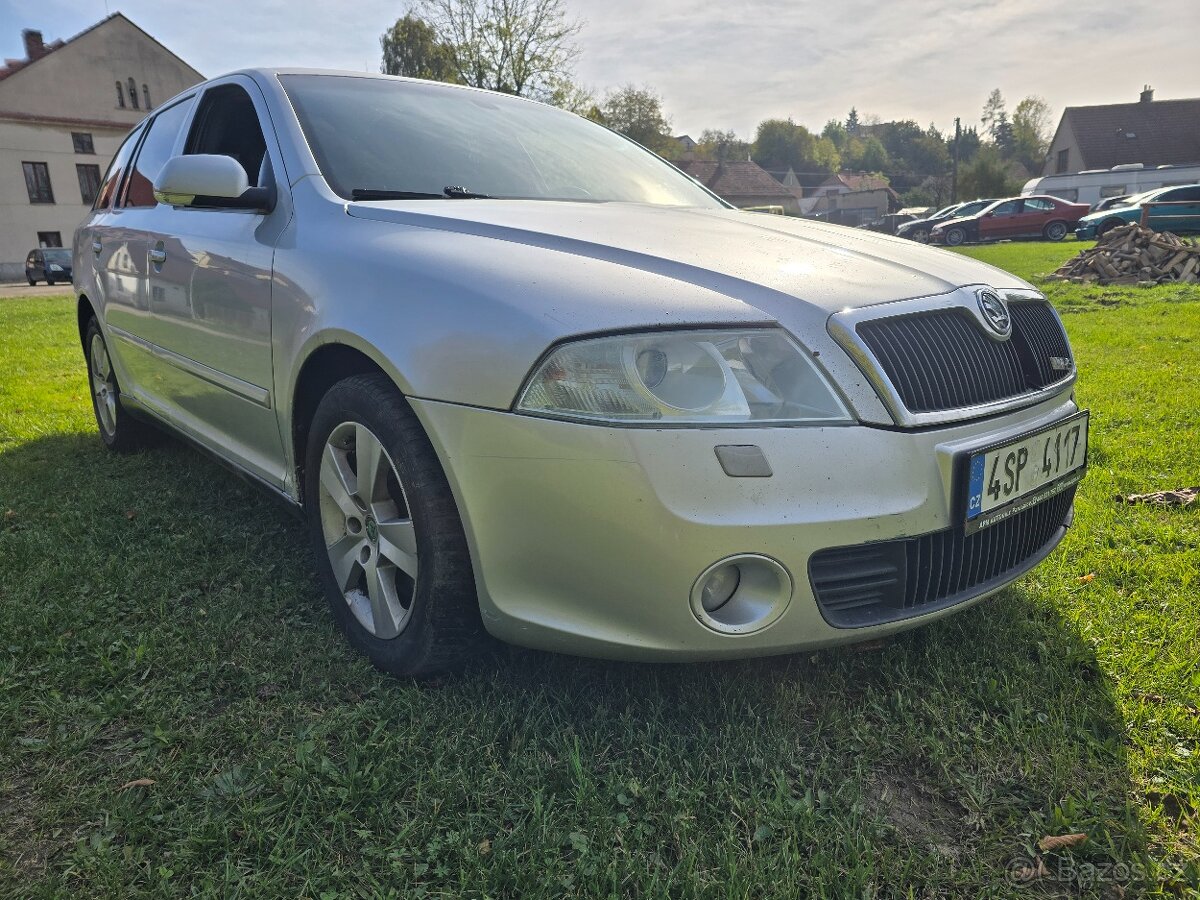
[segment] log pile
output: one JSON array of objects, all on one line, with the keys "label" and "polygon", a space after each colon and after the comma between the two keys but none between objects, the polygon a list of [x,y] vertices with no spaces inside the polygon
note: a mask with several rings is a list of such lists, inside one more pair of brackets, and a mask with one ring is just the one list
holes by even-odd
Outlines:
[{"label": "log pile", "polygon": [[1155,284],[1167,282],[1200,283],[1200,245],[1196,241],[1179,237],[1169,232],[1157,232],[1135,223],[1114,228],[1101,237],[1094,248],[1082,251],[1057,269],[1051,277],[1078,283],[1095,283],[1104,285],[1127,284]]}]

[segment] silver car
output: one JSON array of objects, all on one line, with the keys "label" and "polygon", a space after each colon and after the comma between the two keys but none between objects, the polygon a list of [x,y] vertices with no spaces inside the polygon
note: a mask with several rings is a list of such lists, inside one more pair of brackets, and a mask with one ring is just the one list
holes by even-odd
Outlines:
[{"label": "silver car", "polygon": [[276,69],[237,72],[183,92],[135,128],[116,156],[74,245],[79,323],[102,441],[119,452],[143,446],[152,425],[182,436],[304,512],[332,613],[352,644],[384,670],[413,676],[436,671],[466,659],[488,634],[518,644],[578,654],[642,660],[694,660],[782,653],[878,637],[931,621],[997,592],[1050,554],[1071,522],[1074,490],[1086,467],[1087,415],[1074,404],[1075,363],[1058,315],[1031,284],[960,255],[858,230],[737,211],[658,157],[605,128],[547,105],[473,89],[372,75]]}]

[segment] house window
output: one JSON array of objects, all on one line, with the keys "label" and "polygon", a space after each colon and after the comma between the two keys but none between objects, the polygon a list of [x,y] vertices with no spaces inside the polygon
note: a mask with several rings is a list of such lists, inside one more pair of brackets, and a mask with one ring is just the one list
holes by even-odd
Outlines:
[{"label": "house window", "polygon": [[1058,151],[1056,161],[1056,173],[1066,173],[1069,168],[1069,148]]},{"label": "house window", "polygon": [[117,104],[118,108],[125,108],[126,105],[123,86],[121,81],[117,80],[115,83],[117,96]]},{"label": "house window", "polygon": [[80,154],[95,154],[93,136],[89,133],[72,132],[72,137],[74,152]]},{"label": "house window", "polygon": [[139,109],[139,102],[137,90],[137,86],[135,81],[132,77],[128,79],[128,91],[131,105],[133,109]]},{"label": "house window", "polygon": [[53,231],[55,232],[37,232],[38,246],[44,248],[62,248],[61,232]]},{"label": "house window", "polygon": [[152,107],[149,92],[148,85],[143,82],[142,89],[145,109],[149,111]]},{"label": "house window", "polygon": [[43,162],[23,162],[22,164],[30,203],[54,203],[54,199],[47,164]]},{"label": "house window", "polygon": [[76,166],[82,201],[83,205],[92,206],[99,192],[100,182],[100,170],[98,164],[77,164]]}]

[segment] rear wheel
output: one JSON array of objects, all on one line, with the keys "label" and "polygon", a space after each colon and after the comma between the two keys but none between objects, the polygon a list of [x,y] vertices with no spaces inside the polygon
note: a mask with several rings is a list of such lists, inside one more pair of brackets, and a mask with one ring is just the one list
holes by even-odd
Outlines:
[{"label": "rear wheel", "polygon": [[945,241],[948,246],[960,246],[966,242],[967,236],[965,229],[957,226],[946,229],[945,236]]},{"label": "rear wheel", "polygon": [[120,398],[120,390],[103,335],[94,316],[88,322],[84,336],[84,345],[91,389],[93,409],[102,441],[110,450],[118,452],[132,452],[153,444],[158,435],[152,427],[134,418],[123,408]]},{"label": "rear wheel", "polygon": [[1066,235],[1068,231],[1066,223],[1059,221],[1048,223],[1043,230],[1043,235],[1046,240],[1053,241],[1061,241]]},{"label": "rear wheel", "polygon": [[320,402],[310,428],[306,455],[305,494],[310,537],[332,614],[352,645],[381,669],[397,675],[425,677],[465,662],[484,637],[473,575],[461,519],[437,455],[407,401],[384,375],[354,376],[336,384]]}]

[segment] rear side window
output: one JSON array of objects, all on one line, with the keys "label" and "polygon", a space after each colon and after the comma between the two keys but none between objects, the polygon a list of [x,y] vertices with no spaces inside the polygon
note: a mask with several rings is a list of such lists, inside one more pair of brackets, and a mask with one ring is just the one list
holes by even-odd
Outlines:
[{"label": "rear side window", "polygon": [[125,189],[122,207],[148,207],[156,205],[153,190],[154,181],[171,155],[187,115],[189,104],[184,100],[162,111],[151,120],[148,127],[149,131],[142,143]]},{"label": "rear side window", "polygon": [[105,209],[110,206],[117,192],[120,181],[132,155],[142,131],[140,127],[133,130],[123,143],[109,165],[93,205],[93,209]]},{"label": "rear side window", "polygon": [[257,113],[249,95],[241,86],[229,84],[210,89],[204,95],[185,149],[185,154],[210,154],[230,156],[240,163],[246,173],[249,186],[267,186],[260,183],[260,171],[263,167],[266,145]]},{"label": "rear side window", "polygon": [[1024,201],[1025,212],[1045,212],[1053,210],[1054,206],[1050,201],[1042,198],[1029,198]]}]

